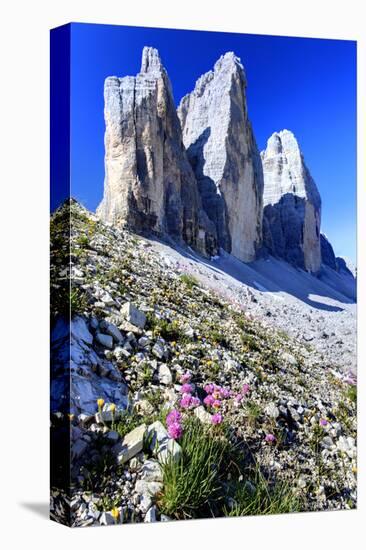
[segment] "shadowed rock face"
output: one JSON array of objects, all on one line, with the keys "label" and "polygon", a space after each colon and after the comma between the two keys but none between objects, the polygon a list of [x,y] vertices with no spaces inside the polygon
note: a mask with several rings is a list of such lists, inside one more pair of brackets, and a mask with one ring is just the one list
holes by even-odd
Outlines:
[{"label": "shadowed rock face", "polygon": [[334,270],[337,270],[337,264],[336,259],[332,245],[324,234],[321,234],[320,238],[321,246],[321,253],[322,263],[323,263]]},{"label": "shadowed rock face", "polygon": [[336,257],[336,268],[339,273],[348,275],[354,279],[356,279],[357,274],[357,270],[355,266],[353,265],[351,261],[346,258],[340,257]]},{"label": "shadowed rock face", "polygon": [[224,249],[245,262],[254,260],[262,242],[262,207],[263,177],[260,157],[248,117],[245,92],[246,82],[244,71],[239,59],[232,52],[228,52],[216,62],[214,69],[199,78],[193,91],[182,99],[178,109],[178,114],[182,127],[183,141],[196,176],[205,211],[216,226],[219,244]]},{"label": "shadowed rock face", "polygon": [[105,174],[104,197],[97,211],[98,215],[105,221],[129,227],[135,230],[152,230],[158,233],[166,233],[177,239],[182,239],[205,254],[214,254],[216,250],[216,230],[202,208],[195,178],[187,157],[182,141],[180,124],[177,116],[169,79],[156,49],[144,47],[140,74],[135,77],[127,76],[123,78],[112,77],[106,78],[104,90],[106,131],[105,136]]},{"label": "shadowed rock face", "polygon": [[264,214],[263,226],[264,238],[264,243],[269,252],[291,263],[312,273],[318,273],[321,263],[320,227],[321,217],[321,199],[315,183],[306,166],[295,136],[287,130],[274,133],[268,140],[266,150],[261,153],[264,179],[264,192],[263,196]]}]

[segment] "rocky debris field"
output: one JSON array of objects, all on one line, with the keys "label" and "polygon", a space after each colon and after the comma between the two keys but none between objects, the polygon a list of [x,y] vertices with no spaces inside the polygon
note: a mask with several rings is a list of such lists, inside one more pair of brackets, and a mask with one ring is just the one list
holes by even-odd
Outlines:
[{"label": "rocky debris field", "polygon": [[[320,353],[324,366],[331,368],[336,365],[342,369],[345,377],[354,376],[357,369],[357,343],[356,339],[357,323],[355,295],[356,283],[355,279],[346,275],[340,275],[323,265],[319,279],[282,261],[272,257],[245,264],[222,251],[220,255],[213,258],[210,262],[202,259],[192,251],[172,247],[160,241],[151,241],[151,247],[162,256],[164,262],[173,269],[193,275],[205,288],[209,289],[226,301],[250,313],[264,325],[281,330],[304,345],[315,349]],[[326,282],[332,283],[331,287]]]},{"label": "rocky debris field", "polygon": [[[118,523],[167,521],[175,519],[354,508],[356,504],[356,378],[345,374],[343,367],[327,358],[313,345],[274,327],[269,316],[263,321],[249,305],[256,293],[245,291],[234,300],[218,292],[162,251],[156,242],[103,223],[73,200],[53,215],[51,223],[51,293],[53,320],[52,351],[52,429],[55,434],[67,424],[71,440],[71,494],[65,494],[55,478],[51,496],[51,517],[76,526],[103,525]],[[68,339],[62,319],[68,312],[69,274],[71,278],[71,347],[67,356]],[[71,361],[71,404],[65,397],[65,378],[70,367],[67,358]],[[71,266],[66,263],[70,250]]]}]

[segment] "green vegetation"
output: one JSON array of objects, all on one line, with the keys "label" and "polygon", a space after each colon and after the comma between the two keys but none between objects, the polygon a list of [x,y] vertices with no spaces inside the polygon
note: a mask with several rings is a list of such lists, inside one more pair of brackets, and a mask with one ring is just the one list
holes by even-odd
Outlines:
[{"label": "green vegetation", "polygon": [[334,414],[336,418],[343,426],[348,431],[352,431],[352,422],[354,415],[354,411],[350,410],[353,408],[353,402],[351,405],[343,401],[339,401],[337,406],[335,410],[334,409]]},{"label": "green vegetation", "polygon": [[188,289],[192,290],[192,288],[199,285],[198,281],[194,276],[187,274],[182,274],[180,277],[181,282],[185,284],[188,288]]},{"label": "green vegetation", "polygon": [[147,319],[148,328],[153,331],[155,336],[161,336],[165,340],[169,342],[177,341],[184,342],[189,341],[184,331],[177,320],[170,321],[166,319],[159,318],[154,314],[148,314]]},{"label": "green vegetation", "polygon": [[357,402],[357,386],[355,385],[350,385],[346,392],[346,398],[354,404],[358,403]]},{"label": "green vegetation", "polygon": [[159,510],[168,515],[179,519],[198,517],[204,517],[211,514],[212,507],[217,507],[221,498],[221,486],[220,479],[225,466],[224,458],[230,444],[225,436],[219,432],[215,434],[193,417],[185,424],[182,438],[179,442],[182,449],[182,454],[178,463],[171,460],[162,465],[163,469],[163,481],[164,489],[158,500]]},{"label": "green vegetation", "polygon": [[257,338],[250,334],[244,333],[243,332],[240,336],[243,346],[249,351],[261,351],[261,347],[260,342],[258,342]]},{"label": "green vegetation", "polygon": [[223,346],[225,348],[230,349],[232,344],[230,340],[228,339],[227,335],[218,325],[212,324],[207,330],[204,334],[205,337],[214,344]]},{"label": "green vegetation", "polygon": [[87,306],[87,298],[85,292],[84,292],[77,288],[72,288],[70,294],[70,305],[71,315],[72,317],[78,314],[82,314]]},{"label": "green vegetation", "polygon": [[235,484],[232,498],[233,505],[230,507],[226,506],[224,509],[225,516],[262,515],[276,514],[298,512],[303,509],[303,504],[301,498],[295,495],[292,488],[288,483],[281,481],[277,481],[269,482],[263,475],[258,467],[256,467],[253,474],[245,481]]},{"label": "green vegetation", "polygon": [[115,466],[115,459],[111,453],[105,453],[107,454],[100,455],[96,462],[89,462],[82,466],[81,467],[80,472],[84,478],[83,486],[85,490],[94,492],[95,491],[107,484],[113,467]]},{"label": "green vegetation", "polygon": [[87,235],[86,234],[82,234],[77,237],[76,242],[79,246],[83,248],[87,248],[89,245],[89,240]]},{"label": "green vegetation", "polygon": [[133,409],[132,412],[125,412],[120,419],[114,422],[114,429],[122,438],[128,433],[139,426],[143,423],[143,418],[138,412]]},{"label": "green vegetation", "polygon": [[245,405],[245,410],[246,416],[248,420],[248,423],[253,427],[255,426],[262,413],[262,411],[258,404],[257,405],[254,401],[248,400],[246,400]]}]

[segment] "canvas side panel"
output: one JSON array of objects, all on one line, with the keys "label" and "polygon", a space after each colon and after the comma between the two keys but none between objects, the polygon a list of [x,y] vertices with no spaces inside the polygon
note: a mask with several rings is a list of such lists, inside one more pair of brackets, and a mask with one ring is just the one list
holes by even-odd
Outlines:
[{"label": "canvas side panel", "polygon": [[50,227],[50,325],[51,332],[50,345],[50,460],[51,484],[50,519],[71,526],[70,507],[70,267],[70,86],[70,24],[51,30],[50,37],[51,58],[50,73],[50,207],[51,214]]}]

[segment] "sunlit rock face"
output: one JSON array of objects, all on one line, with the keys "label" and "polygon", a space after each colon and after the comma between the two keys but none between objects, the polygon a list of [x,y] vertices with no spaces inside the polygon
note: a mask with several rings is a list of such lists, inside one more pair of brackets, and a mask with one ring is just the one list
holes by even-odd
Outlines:
[{"label": "sunlit rock face", "polygon": [[177,111],[182,125],[183,141],[196,176],[204,208],[209,218],[215,224],[220,247],[246,262],[254,260],[262,244],[262,207],[263,177],[260,157],[250,123],[248,119],[245,89],[246,81],[244,70],[239,58],[231,51],[219,58],[212,70],[203,75],[197,80],[194,90],[183,98]]},{"label": "sunlit rock face", "polygon": [[105,106],[105,174],[104,197],[96,213],[105,221],[139,230],[150,230],[183,240],[205,254],[214,254],[216,250],[216,230],[202,208],[195,178],[183,145],[180,125],[175,106],[170,82],[157,50],[146,46],[143,51],[141,69],[136,77],[128,76],[122,78],[108,77],[105,82],[104,92]]},{"label": "sunlit rock face", "polygon": [[263,195],[264,217],[263,222],[264,244],[270,253],[312,273],[318,273],[321,263],[320,227],[321,219],[321,199],[316,185],[305,163],[297,141],[293,133],[287,130],[274,133],[268,140],[266,150],[261,153],[264,179],[264,191]]}]

